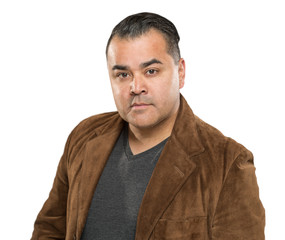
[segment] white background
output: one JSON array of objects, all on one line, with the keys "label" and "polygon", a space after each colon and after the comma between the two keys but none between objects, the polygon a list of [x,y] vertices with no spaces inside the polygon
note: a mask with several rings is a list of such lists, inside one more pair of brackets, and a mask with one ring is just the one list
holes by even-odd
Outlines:
[{"label": "white background", "polygon": [[34,220],[48,195],[66,139],[71,130],[83,119],[93,114],[115,110],[107,73],[104,51],[107,40],[114,25],[128,15],[143,11],[149,11],[159,13],[174,22],[181,36],[181,51],[186,63],[187,74],[185,87],[182,92],[195,113],[201,118],[244,145],[254,153],[261,199],[266,209],[267,224],[266,229],[266,239],[284,239],[285,189],[284,154],[285,118],[284,114],[285,48],[285,12],[284,1],[265,0],[166,1],[162,0],[126,1],[62,1],[58,0],[40,1],[17,1],[9,0],[0,2],[0,122],[0,149],[1,171],[0,175],[1,193],[0,202],[1,239],[29,239],[32,233]]}]

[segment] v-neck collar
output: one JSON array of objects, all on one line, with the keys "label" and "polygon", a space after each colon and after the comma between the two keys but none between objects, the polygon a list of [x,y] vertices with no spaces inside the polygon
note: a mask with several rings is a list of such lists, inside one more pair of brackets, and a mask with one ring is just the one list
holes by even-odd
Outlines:
[{"label": "v-neck collar", "polygon": [[165,139],[156,145],[145,151],[134,155],[130,147],[128,137],[128,127],[126,126],[125,125],[122,131],[123,131],[123,140],[124,150],[126,155],[129,160],[134,160],[146,157],[147,155],[151,154],[153,159],[155,159],[158,154],[160,154],[169,137]]}]

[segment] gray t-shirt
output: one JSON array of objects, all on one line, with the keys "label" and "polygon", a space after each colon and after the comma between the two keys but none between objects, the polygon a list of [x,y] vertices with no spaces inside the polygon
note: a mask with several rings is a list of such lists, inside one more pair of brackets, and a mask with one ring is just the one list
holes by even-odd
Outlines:
[{"label": "gray t-shirt", "polygon": [[91,204],[83,233],[81,239],[84,240],[108,240],[113,239],[120,240],[135,239],[137,216],[144,193],[151,176],[154,168],[167,139],[150,149],[137,155],[133,155],[129,146],[127,127],[125,127],[122,132],[115,145],[97,185]]}]

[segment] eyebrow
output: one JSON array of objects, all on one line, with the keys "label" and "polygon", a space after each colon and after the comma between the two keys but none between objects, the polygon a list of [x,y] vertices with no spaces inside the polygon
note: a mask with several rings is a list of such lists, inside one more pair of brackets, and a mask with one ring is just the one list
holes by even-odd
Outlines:
[{"label": "eyebrow", "polygon": [[151,60],[140,64],[140,68],[145,68],[153,64],[162,64],[162,62],[154,58],[154,59]]},{"label": "eyebrow", "polygon": [[[154,59],[151,60],[140,64],[140,68],[145,68],[153,64],[162,64],[162,62],[154,58]],[[125,65],[114,65],[112,68],[112,70],[129,70],[130,68],[129,66]]]},{"label": "eyebrow", "polygon": [[112,68],[112,70],[127,70],[130,68],[128,66],[122,65],[114,65]]}]

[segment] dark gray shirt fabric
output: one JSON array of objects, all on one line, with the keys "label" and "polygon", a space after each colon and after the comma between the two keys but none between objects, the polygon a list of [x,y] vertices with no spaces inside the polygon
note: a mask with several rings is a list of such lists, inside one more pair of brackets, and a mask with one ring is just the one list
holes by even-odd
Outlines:
[{"label": "dark gray shirt fabric", "polygon": [[81,240],[109,240],[113,239],[120,240],[135,239],[137,216],[144,193],[160,154],[167,140],[167,139],[150,149],[137,155],[132,154],[128,141],[128,137],[127,127],[125,127],[117,141],[100,178],[93,197],[84,229],[82,235]]}]

